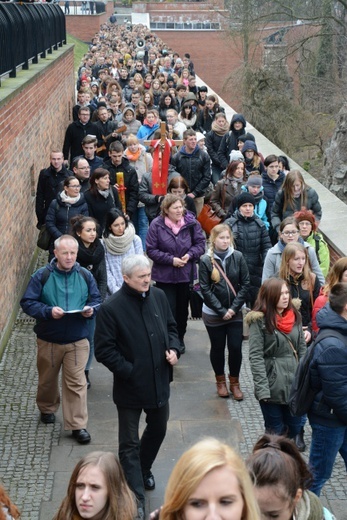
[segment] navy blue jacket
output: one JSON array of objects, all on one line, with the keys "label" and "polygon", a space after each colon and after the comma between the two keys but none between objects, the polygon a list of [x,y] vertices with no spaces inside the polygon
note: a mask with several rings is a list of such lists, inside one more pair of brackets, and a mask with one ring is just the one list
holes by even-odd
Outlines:
[{"label": "navy blue jacket", "polygon": [[[75,342],[88,337],[89,333],[87,319],[83,317],[81,313],[65,314],[61,319],[53,319],[52,314],[52,308],[57,305],[66,311],[81,309],[86,305],[91,306],[98,306],[101,302],[100,294],[93,276],[88,270],[84,269],[85,276],[80,275],[81,266],[76,262],[71,271],[62,271],[57,268],[56,261],[54,258],[51,263],[35,272],[32,276],[20,303],[24,312],[37,320],[34,330],[38,338],[48,342],[63,344]],[[48,267],[50,274],[43,286],[42,277],[44,272]]]},{"label": "navy blue jacket", "polygon": [[[310,384],[317,392],[314,401],[308,414],[310,422],[330,427],[347,426],[347,346],[340,340],[334,337],[330,337],[318,342],[314,347],[314,351],[313,358],[310,365]],[[325,307],[320,310],[317,316],[317,323],[320,329],[332,328],[347,337],[347,320],[332,310],[328,303]]]}]

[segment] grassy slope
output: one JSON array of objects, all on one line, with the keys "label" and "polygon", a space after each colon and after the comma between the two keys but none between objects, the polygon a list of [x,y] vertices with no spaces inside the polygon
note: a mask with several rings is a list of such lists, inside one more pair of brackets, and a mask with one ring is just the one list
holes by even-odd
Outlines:
[{"label": "grassy slope", "polygon": [[82,58],[84,55],[88,50],[88,45],[83,42],[80,40],[68,34],[67,37],[67,41],[69,44],[73,44],[75,45],[74,50],[74,68],[76,72],[77,70],[80,65]]}]

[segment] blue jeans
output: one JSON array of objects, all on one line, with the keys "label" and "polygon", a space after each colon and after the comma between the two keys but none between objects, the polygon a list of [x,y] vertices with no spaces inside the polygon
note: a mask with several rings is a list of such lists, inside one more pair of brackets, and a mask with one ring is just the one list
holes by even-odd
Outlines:
[{"label": "blue jeans", "polygon": [[317,424],[311,422],[312,434],[312,439],[310,451],[309,462],[310,468],[313,474],[314,480],[310,490],[318,496],[325,483],[331,476],[335,459],[339,451],[343,459],[347,468],[347,426],[335,427],[330,427]]},{"label": "blue jeans", "polygon": [[146,249],[146,237],[149,225],[148,219],[146,214],[145,211],[145,207],[143,206],[141,207],[137,207],[137,208],[136,212],[132,215],[132,221],[135,227],[136,233],[141,239],[144,252]]},{"label": "blue jeans", "polygon": [[259,402],[264,419],[265,430],[269,433],[280,435],[286,435],[290,438],[294,438],[300,431],[301,427],[301,417],[295,417],[291,415],[288,405],[282,405],[261,401]]}]

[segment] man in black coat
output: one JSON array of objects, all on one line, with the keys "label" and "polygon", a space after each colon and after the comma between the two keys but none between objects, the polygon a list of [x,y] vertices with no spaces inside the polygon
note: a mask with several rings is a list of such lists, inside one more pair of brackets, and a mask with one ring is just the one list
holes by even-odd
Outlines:
[{"label": "man in black coat", "polygon": [[125,189],[126,209],[126,214],[131,219],[136,211],[139,200],[139,184],[136,170],[130,164],[128,159],[123,156],[124,148],[121,142],[117,141],[111,143],[109,149],[109,159],[104,161],[102,167],[109,171],[110,175],[110,183],[113,187],[117,182],[117,172],[123,172]]},{"label": "man in black coat", "polygon": [[64,157],[62,151],[52,150],[50,156],[50,167],[41,170],[39,175],[36,193],[35,209],[37,218],[37,228],[40,229],[45,222],[47,211],[50,204],[57,196],[59,192],[63,191],[63,182],[66,177],[73,175],[72,172],[67,169],[64,164]]},{"label": "man in black coat", "polygon": [[65,161],[68,161],[70,155],[70,166],[72,166],[73,159],[79,155],[83,155],[82,140],[88,135],[96,136],[97,132],[97,129],[94,123],[90,122],[91,112],[90,107],[86,106],[81,106],[78,112],[78,120],[73,122],[67,127],[63,147],[63,152]]},{"label": "man in black coat", "polygon": [[[164,292],[154,287],[150,287],[151,273],[149,260],[143,255],[129,255],[123,260],[122,269],[124,282],[120,290],[107,299],[98,312],[95,333],[95,353],[97,361],[105,365],[114,375],[113,398],[118,410],[119,444],[119,458],[129,485],[138,499],[138,517],[144,516],[145,498],[145,489],[152,491],[155,487],[155,480],[150,470],[166,434],[169,409],[170,382],[172,378],[172,365],[176,364],[179,356],[179,343],[176,325]],[[143,410],[146,415],[146,427],[140,440],[138,432],[140,417]]]},{"label": "man in black coat", "polygon": [[201,150],[197,144],[196,132],[192,129],[188,129],[183,134],[184,143],[180,150],[171,158],[171,163],[174,167],[187,182],[189,189],[188,197],[193,198],[197,215],[201,212],[204,202],[204,196],[211,179],[211,173],[210,160],[209,156],[205,151]]}]

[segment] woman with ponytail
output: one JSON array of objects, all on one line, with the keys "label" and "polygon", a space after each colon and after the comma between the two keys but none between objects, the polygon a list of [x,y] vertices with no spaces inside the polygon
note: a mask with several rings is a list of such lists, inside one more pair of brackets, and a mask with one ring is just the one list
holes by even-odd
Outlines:
[{"label": "woman with ponytail", "polygon": [[247,296],[250,282],[247,264],[241,252],[234,250],[232,234],[229,225],[219,224],[212,229],[210,239],[210,247],[208,253],[201,257],[200,261],[199,278],[200,286],[204,301],[202,317],[211,342],[210,359],[216,377],[217,391],[219,397],[229,397],[229,392],[226,385],[225,368],[225,345],[227,342],[228,354],[230,391],[234,399],[238,401],[243,400],[243,394],[239,385],[239,376],[242,359],[241,351],[243,326],[241,309]]}]

